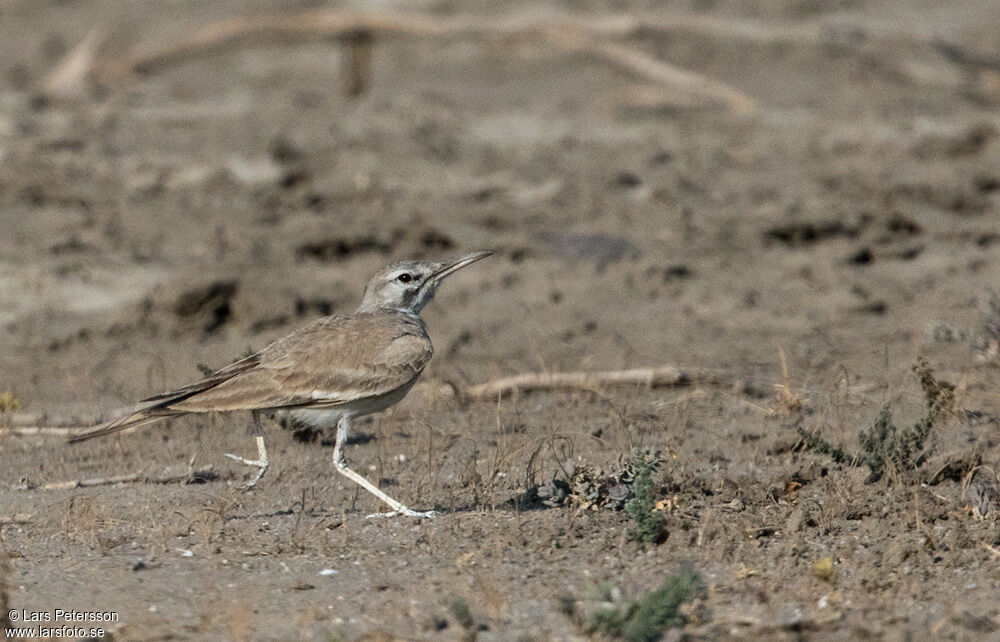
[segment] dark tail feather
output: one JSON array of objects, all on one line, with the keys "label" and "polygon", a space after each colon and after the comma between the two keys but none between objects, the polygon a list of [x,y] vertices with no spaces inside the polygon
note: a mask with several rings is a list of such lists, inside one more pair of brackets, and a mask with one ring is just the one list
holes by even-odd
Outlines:
[{"label": "dark tail feather", "polygon": [[112,434],[124,430],[137,427],[170,416],[175,413],[166,413],[151,415],[146,410],[142,410],[94,427],[72,436],[68,440],[69,443],[75,443]]}]

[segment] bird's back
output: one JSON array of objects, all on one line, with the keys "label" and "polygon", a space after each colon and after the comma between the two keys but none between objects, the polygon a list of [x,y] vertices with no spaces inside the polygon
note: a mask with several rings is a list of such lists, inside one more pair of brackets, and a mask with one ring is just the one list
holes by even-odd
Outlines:
[{"label": "bird's back", "polygon": [[279,408],[293,406],[334,405],[382,395],[412,383],[426,365],[434,352],[420,317],[403,313],[378,311],[345,316],[324,317],[272,343],[258,354],[258,361],[253,367],[207,389],[171,405],[172,409],[188,412]]}]

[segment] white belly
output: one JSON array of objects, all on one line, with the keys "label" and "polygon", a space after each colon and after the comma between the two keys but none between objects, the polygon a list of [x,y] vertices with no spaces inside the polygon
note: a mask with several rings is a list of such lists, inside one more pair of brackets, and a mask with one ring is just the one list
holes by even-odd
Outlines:
[{"label": "white belly", "polygon": [[340,404],[335,406],[311,408],[304,407],[277,411],[276,415],[279,419],[283,417],[291,417],[297,422],[317,428],[332,428],[344,417],[353,418],[381,411],[399,402],[409,392],[416,380],[415,376],[411,382],[383,395]]}]

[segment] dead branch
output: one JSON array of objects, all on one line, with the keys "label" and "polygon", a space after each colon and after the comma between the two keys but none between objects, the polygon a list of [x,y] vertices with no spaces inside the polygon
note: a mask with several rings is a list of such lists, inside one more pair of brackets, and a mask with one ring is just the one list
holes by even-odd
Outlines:
[{"label": "dead branch", "polygon": [[745,94],[725,84],[688,70],[677,67],[648,55],[634,48],[612,42],[596,40],[583,34],[570,34],[551,32],[546,35],[546,40],[556,46],[570,51],[583,53],[609,62],[628,72],[692,98],[723,105],[737,112],[753,111],[754,101]]},{"label": "dead branch", "polygon": [[[858,24],[845,17],[786,23],[765,22],[705,15],[612,13],[600,14],[530,12],[508,16],[459,16],[384,11],[317,10],[293,14],[277,14],[230,18],[206,25],[179,38],[151,44],[141,44],[119,56],[93,61],[99,38],[88,36],[49,78],[48,85],[57,90],[64,88],[71,94],[79,89],[78,79],[90,72],[105,84],[126,82],[136,74],[148,74],[180,62],[204,57],[238,47],[287,44],[334,39],[346,45],[344,89],[349,97],[363,92],[369,79],[373,38],[391,36],[420,38],[535,39],[563,49],[570,48],[606,61],[663,87],[743,111],[752,107],[750,99],[732,87],[669,64],[612,41],[616,39],[683,34],[726,42],[741,41],[760,46],[834,46],[863,55],[872,42],[902,41],[928,48],[954,64],[993,68],[994,61],[969,60],[967,56],[956,56],[959,47],[941,41],[934,33],[899,27],[891,22]],[[938,84],[939,71],[908,68],[904,65],[894,72],[918,84]]]},{"label": "dead branch", "polygon": [[104,419],[90,417],[53,415],[46,413],[13,412],[0,414],[0,430],[11,428],[24,428],[41,427],[50,428],[54,427],[77,428],[93,425],[95,423],[100,423]]},{"label": "dead branch", "polygon": [[212,467],[200,470],[191,470],[184,473],[174,474],[158,477],[144,476],[140,473],[87,479],[81,479],[47,483],[40,485],[34,485],[24,479],[20,485],[20,490],[62,490],[110,485],[122,483],[141,483],[165,485],[175,483],[192,483],[204,481],[210,481],[218,478]]},{"label": "dead branch", "polygon": [[38,425],[32,426],[0,427],[0,436],[5,435],[23,436],[52,435],[68,437],[83,429],[85,426],[81,425],[75,428],[65,427]]},{"label": "dead branch", "polygon": [[581,15],[577,14],[494,16],[435,16],[417,13],[368,11],[318,10],[296,14],[270,15],[230,18],[207,25],[181,38],[160,44],[141,46],[105,64],[114,75],[151,72],[177,62],[213,54],[232,47],[298,42],[307,39],[341,38],[360,33],[415,37],[465,37],[484,38],[539,37],[547,33],[584,32],[592,37],[625,38],[649,33],[696,32],[718,37],[743,39],[776,44],[791,42],[815,42],[823,38],[824,28],[816,25],[780,26],[705,16],[641,16],[626,14]]},{"label": "dead branch", "polygon": [[32,521],[33,515],[25,513],[17,513],[12,515],[0,515],[0,526],[11,525],[22,525],[30,523]]},{"label": "dead branch", "polygon": [[767,46],[797,44],[812,46],[868,37],[883,39],[899,38],[924,43],[934,43],[935,36],[901,29],[894,25],[852,24],[837,19],[783,24],[704,15],[612,13],[606,14],[555,13],[544,15],[536,12],[510,16],[476,16],[434,15],[404,12],[333,10],[317,10],[294,14],[278,14],[230,18],[207,25],[173,41],[137,47],[121,56],[106,62],[106,67],[115,74],[148,73],[183,60],[206,56],[234,47],[299,42],[310,39],[349,38],[357,34],[435,38],[537,38],[552,34],[586,34],[589,38],[620,39],[650,35],[658,36],[681,33],[723,40],[741,40]]},{"label": "dead branch", "polygon": [[150,46],[141,46],[101,65],[98,75],[108,82],[120,81],[135,74],[147,74],[176,63],[209,55],[239,46],[293,43],[314,39],[338,39],[347,45],[346,86],[349,97],[364,91],[370,69],[371,47],[376,34],[415,37],[473,37],[483,39],[539,39],[563,50],[586,53],[660,85],[741,111],[750,109],[753,103],[746,95],[722,83],[676,67],[634,49],[607,41],[641,34],[677,31],[696,31],[727,38],[738,37],[769,41],[814,41],[822,37],[822,30],[812,26],[781,29],[760,24],[699,16],[672,16],[646,17],[626,14],[592,15],[567,14],[546,16],[523,15],[501,18],[486,16],[434,16],[414,13],[320,10],[290,15],[271,15],[232,18],[210,24],[180,39]]},{"label": "dead branch", "polygon": [[502,378],[467,388],[463,394],[469,399],[490,399],[509,392],[521,391],[584,390],[611,386],[638,385],[653,387],[689,385],[696,383],[716,384],[723,383],[718,374],[705,371],[685,371],[672,366],[615,371],[546,373],[531,373]]},{"label": "dead branch", "polygon": [[25,436],[46,435],[69,436],[83,429],[92,427],[131,412],[138,406],[131,406],[95,416],[67,415],[44,413],[14,412],[0,413],[0,436],[5,435]]},{"label": "dead branch", "polygon": [[82,94],[86,89],[86,81],[93,69],[97,52],[103,38],[102,33],[98,28],[93,28],[77,46],[72,49],[52,71],[48,74],[43,82],[43,89],[48,96],[59,98],[71,98]]},{"label": "dead branch", "polygon": [[106,477],[99,478],[82,479],[58,482],[52,482],[36,486],[31,485],[26,483],[21,486],[22,489],[31,490],[60,490],[82,488],[133,482],[139,479],[140,473]]}]

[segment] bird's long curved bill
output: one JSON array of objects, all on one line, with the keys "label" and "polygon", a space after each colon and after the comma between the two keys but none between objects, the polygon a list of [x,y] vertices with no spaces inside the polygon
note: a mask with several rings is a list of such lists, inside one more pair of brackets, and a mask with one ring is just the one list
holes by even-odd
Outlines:
[{"label": "bird's long curved bill", "polygon": [[433,281],[439,281],[458,270],[484,258],[493,255],[495,252],[491,250],[484,250],[447,260],[442,262],[442,267],[437,270],[432,276]]}]

